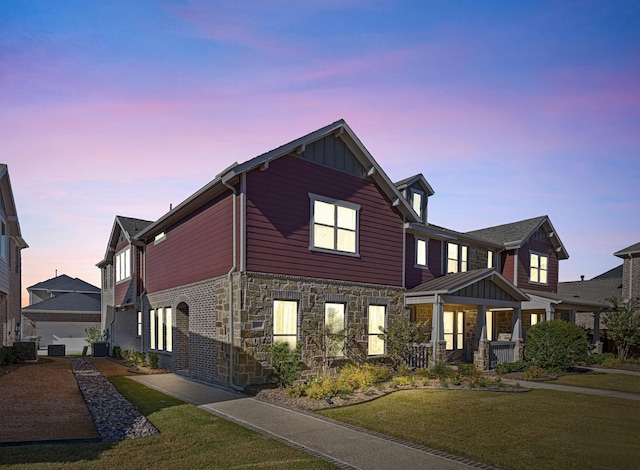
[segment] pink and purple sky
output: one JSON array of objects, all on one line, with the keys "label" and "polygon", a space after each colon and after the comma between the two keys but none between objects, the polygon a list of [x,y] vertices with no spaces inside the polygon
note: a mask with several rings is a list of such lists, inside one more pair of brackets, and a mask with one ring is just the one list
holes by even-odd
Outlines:
[{"label": "pink and purple sky", "polygon": [[393,181],[422,172],[435,190],[429,206],[430,223],[466,231],[548,214],[571,257],[560,268],[560,281],[591,278],[621,264],[611,253],[640,241],[640,2],[344,1],[244,1],[240,2],[120,0],[0,1],[0,161],[8,164],[23,236],[31,247],[23,251],[23,288],[63,273],[99,285],[101,279],[95,264],[103,258],[115,215],[155,220],[208,182],[231,163],[245,161],[343,117]]}]

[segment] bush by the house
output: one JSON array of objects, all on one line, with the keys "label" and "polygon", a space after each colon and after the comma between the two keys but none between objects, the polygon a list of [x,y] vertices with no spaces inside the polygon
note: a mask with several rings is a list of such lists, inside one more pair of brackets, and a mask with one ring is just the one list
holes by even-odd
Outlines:
[{"label": "bush by the house", "polygon": [[13,345],[14,346],[0,347],[0,366],[16,364],[24,362],[24,352],[19,346]]},{"label": "bush by the house", "polygon": [[621,302],[614,297],[607,300],[611,303],[611,307],[607,311],[604,321],[607,326],[608,334],[615,342],[619,359],[625,360],[634,348],[640,346],[640,301],[633,299],[626,302]]},{"label": "bush by the house", "polygon": [[546,376],[547,374],[547,370],[543,368],[536,365],[531,365],[524,369],[523,373],[524,377],[529,378],[541,378]]},{"label": "bush by the house", "polygon": [[500,375],[503,375],[509,373],[515,373],[524,371],[529,365],[529,363],[525,361],[518,361],[516,362],[505,362],[498,364],[495,368],[495,372]]},{"label": "bush by the house", "polygon": [[152,369],[158,369],[159,365],[159,358],[158,354],[154,353],[149,353],[148,355],[148,359],[149,367]]},{"label": "bush by the house", "polygon": [[588,341],[585,331],[575,324],[559,320],[554,320],[547,322],[541,322],[531,327],[527,333],[525,354],[527,359],[531,364],[547,369],[565,371],[571,366],[586,359],[588,352]]},{"label": "bush by the house", "polygon": [[295,349],[291,350],[289,344],[285,342],[278,342],[268,347],[269,359],[269,364],[272,369],[271,376],[273,382],[284,388],[285,387],[292,384],[295,380],[299,378],[300,372],[302,366],[301,357],[301,346],[299,342]]},{"label": "bush by the house", "polygon": [[587,356],[585,362],[588,365],[594,365],[603,364],[606,359],[610,358],[614,358],[616,356],[612,353],[598,353]]}]

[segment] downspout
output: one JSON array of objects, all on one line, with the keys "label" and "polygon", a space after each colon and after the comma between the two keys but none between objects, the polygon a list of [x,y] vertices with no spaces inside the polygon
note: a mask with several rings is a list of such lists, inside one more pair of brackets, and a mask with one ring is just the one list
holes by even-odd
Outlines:
[{"label": "downspout", "polygon": [[234,303],[233,286],[233,273],[237,267],[237,224],[236,205],[237,191],[235,187],[229,184],[223,179],[222,181],[223,185],[230,189],[232,193],[232,222],[233,226],[232,231],[232,248],[233,252],[232,257],[233,261],[230,269],[227,274],[229,285],[229,359],[229,386],[236,390],[243,390],[243,387],[235,385],[233,381],[234,367],[234,330],[233,307]]},{"label": "downspout", "polygon": [[632,300],[633,288],[633,258],[631,254],[629,254],[629,287],[628,300]]}]

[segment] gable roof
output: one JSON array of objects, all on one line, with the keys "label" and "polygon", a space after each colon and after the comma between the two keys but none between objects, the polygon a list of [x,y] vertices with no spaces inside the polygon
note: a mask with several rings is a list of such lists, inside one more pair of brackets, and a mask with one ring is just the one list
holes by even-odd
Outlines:
[{"label": "gable roof", "polygon": [[101,297],[99,293],[84,293],[72,292],[60,294],[27,307],[23,307],[21,311],[34,312],[68,312],[101,313]]},{"label": "gable roof", "polygon": [[0,163],[0,199],[3,203],[9,229],[9,234],[14,240],[17,246],[21,249],[28,248],[28,245],[22,236],[12,189],[8,171],[8,167],[6,164]]},{"label": "gable roof", "polygon": [[28,291],[33,290],[41,289],[56,292],[79,292],[100,293],[100,288],[86,282],[78,278],[72,278],[64,274],[41,282],[27,288]]},{"label": "gable roof", "polygon": [[136,238],[143,241],[150,239],[167,228],[214,198],[230,189],[228,185],[232,185],[237,182],[241,174],[259,168],[267,169],[270,162],[287,155],[300,155],[305,152],[306,147],[319,140],[332,135],[342,140],[358,161],[364,168],[367,177],[371,178],[391,201],[393,206],[397,208],[409,221],[418,222],[419,218],[409,203],[400,193],[398,189],[389,178],[344,120],[341,119],[306,135],[240,164],[236,162],[216,176],[216,178],[139,233]]},{"label": "gable roof", "polygon": [[435,194],[434,190],[421,173],[410,177],[409,177],[395,183],[394,183],[397,188],[401,191],[417,183],[423,189],[427,196],[431,196]]},{"label": "gable roof", "polygon": [[591,279],[594,280],[614,278],[621,280],[622,280],[623,276],[623,266],[622,264],[612,269],[593,278]]},{"label": "gable roof", "polygon": [[640,242],[614,253],[614,256],[621,257],[619,258],[635,257],[640,256]]},{"label": "gable roof", "polygon": [[482,229],[465,232],[469,235],[480,237],[503,245],[505,249],[517,249],[524,245],[529,239],[540,227],[544,225],[550,234],[550,241],[556,249],[560,259],[567,259],[569,255],[557,234],[547,215]]},{"label": "gable roof", "polygon": [[558,283],[558,294],[566,298],[572,298],[596,302],[603,302],[607,299],[613,297],[620,299],[622,298],[622,278],[601,278],[585,281],[580,281],[562,282]]},{"label": "gable roof", "polygon": [[573,310],[585,312],[591,312],[606,308],[609,304],[603,300],[587,300],[571,295],[527,289],[523,291],[532,299],[528,304],[523,305],[523,309],[532,309],[541,308],[543,304],[553,305],[556,310],[560,310],[569,311]]},{"label": "gable roof", "polygon": [[154,222],[137,218],[126,217],[117,215],[115,218],[104,258],[96,266],[101,268],[108,264],[112,263],[112,259],[118,244],[119,234],[124,233],[125,237],[130,244],[135,244],[135,236]]}]

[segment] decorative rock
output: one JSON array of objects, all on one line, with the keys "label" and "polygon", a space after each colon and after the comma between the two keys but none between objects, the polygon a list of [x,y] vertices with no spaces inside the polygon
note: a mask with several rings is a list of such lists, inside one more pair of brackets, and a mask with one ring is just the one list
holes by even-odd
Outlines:
[{"label": "decorative rock", "polygon": [[103,441],[110,442],[149,436],[159,433],[158,429],[130,403],[90,362],[83,358],[70,360],[72,370],[98,432]]}]

